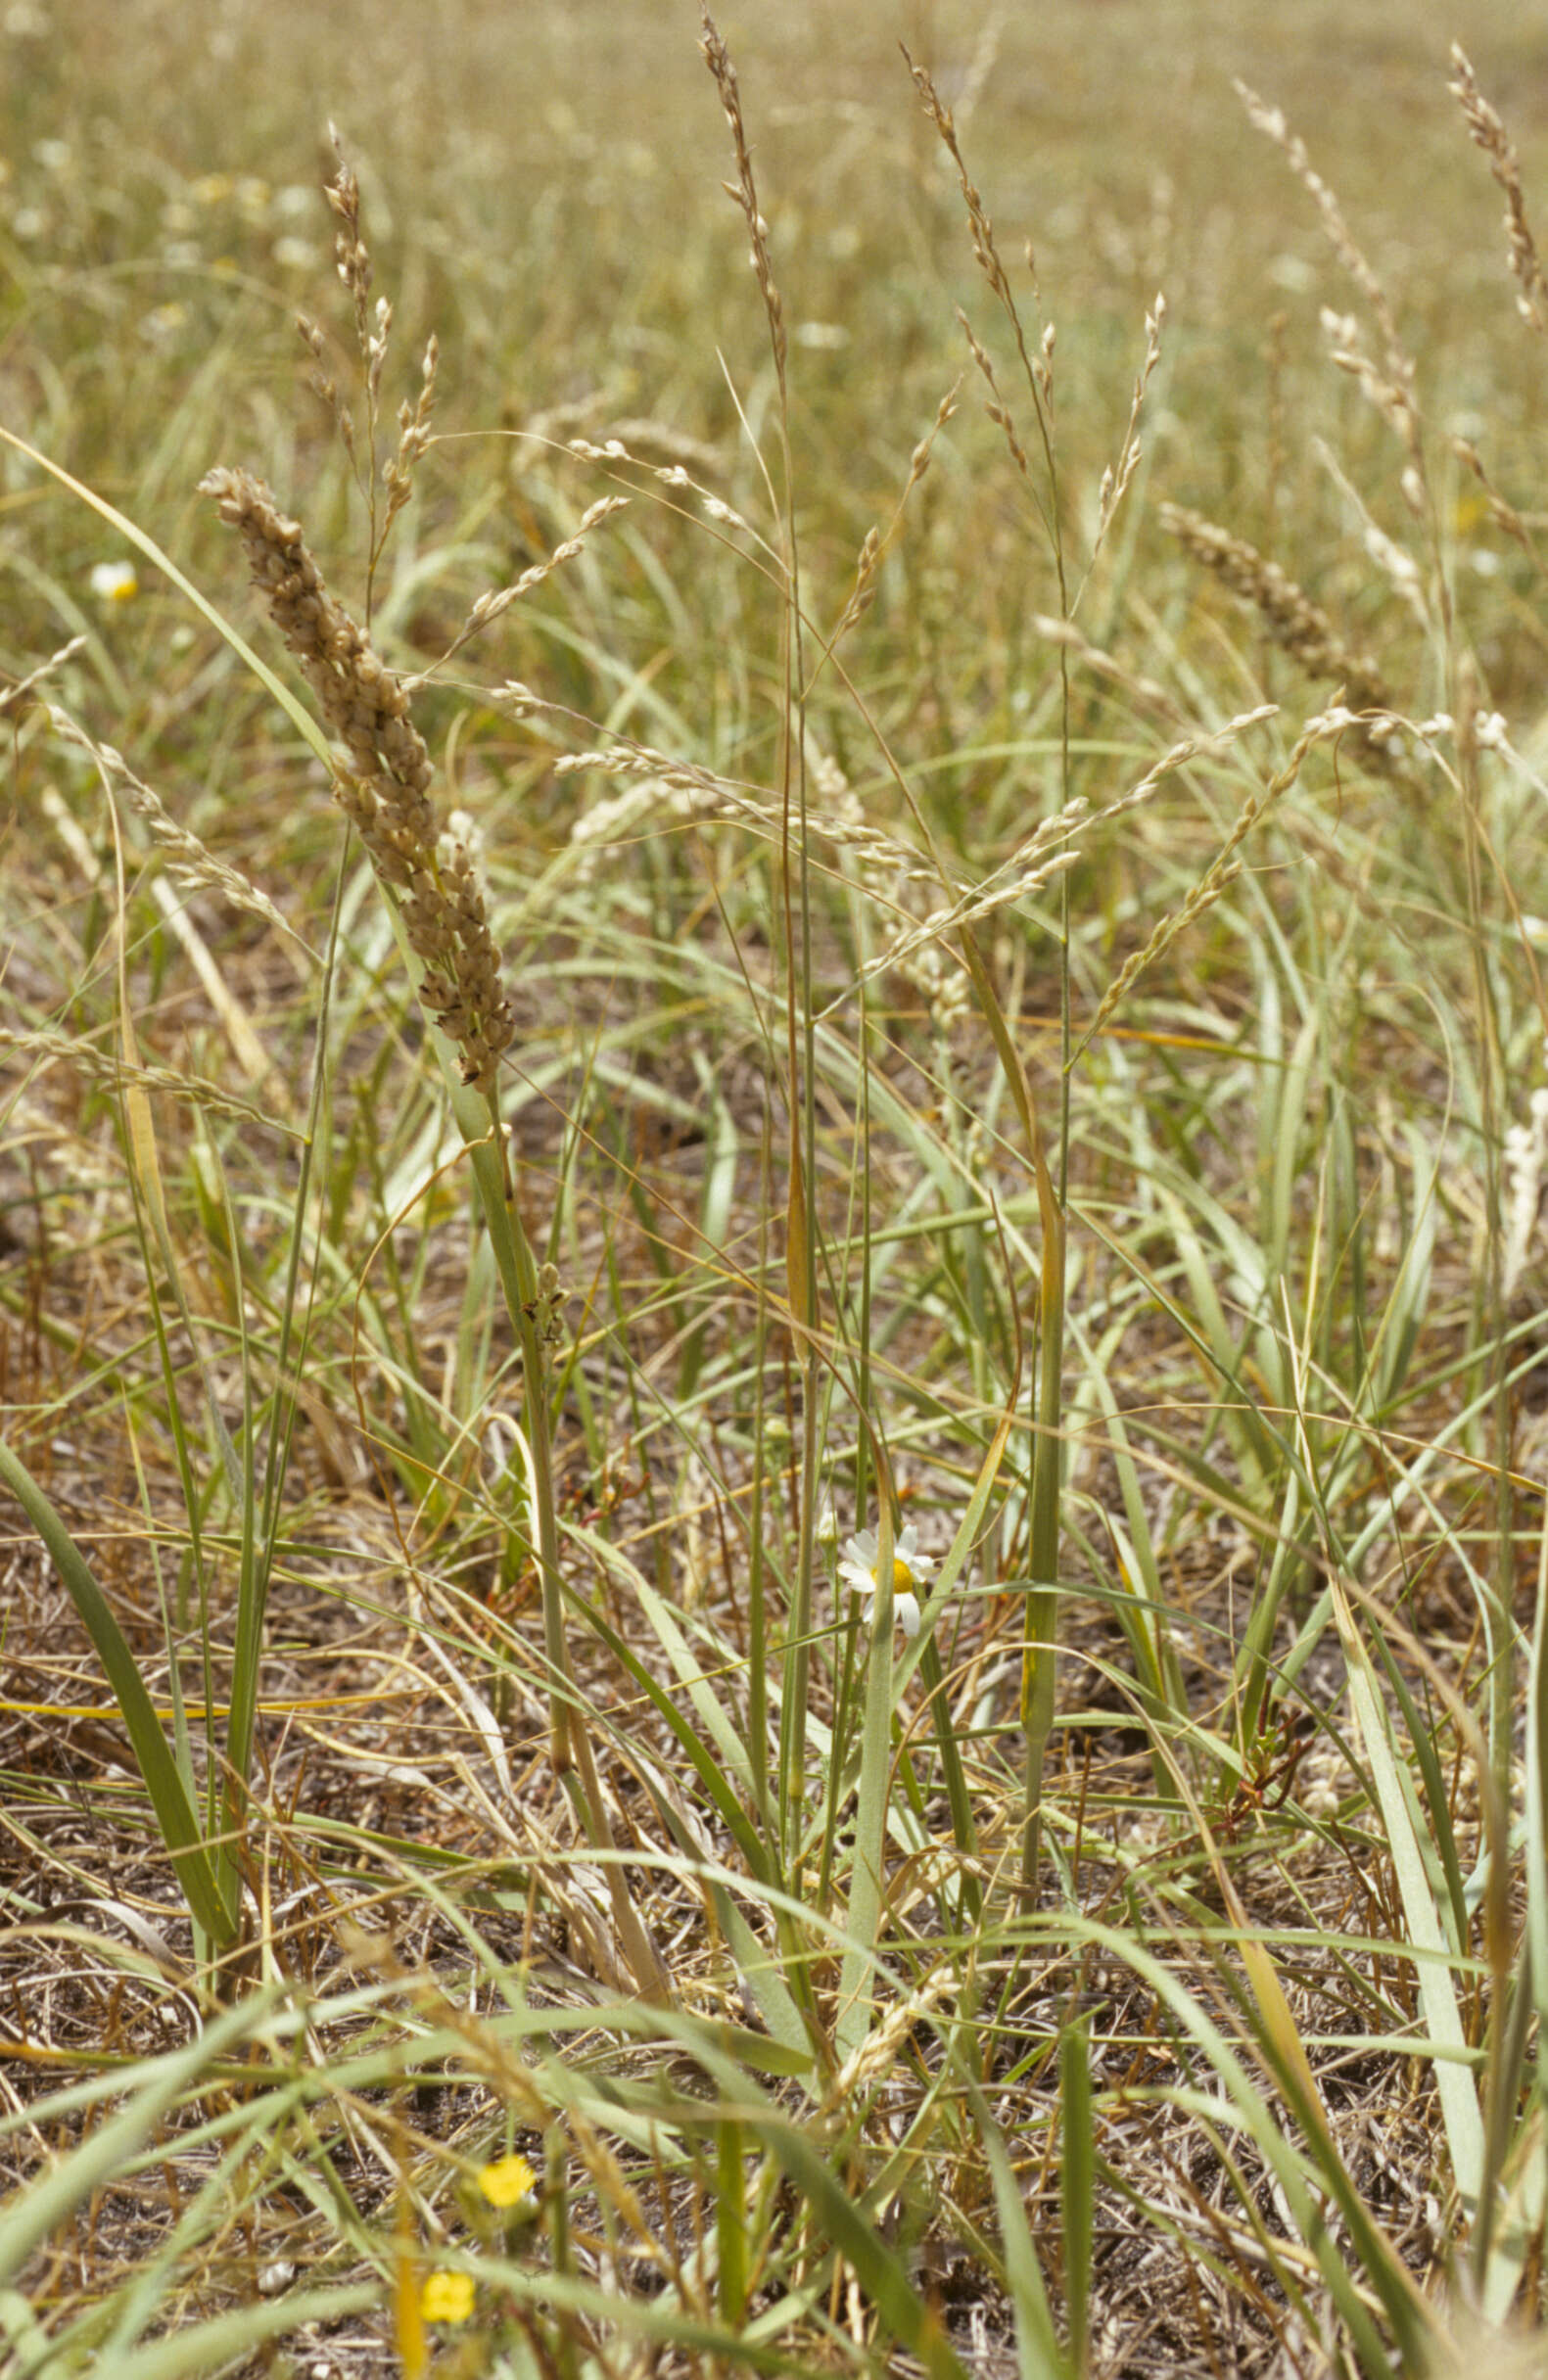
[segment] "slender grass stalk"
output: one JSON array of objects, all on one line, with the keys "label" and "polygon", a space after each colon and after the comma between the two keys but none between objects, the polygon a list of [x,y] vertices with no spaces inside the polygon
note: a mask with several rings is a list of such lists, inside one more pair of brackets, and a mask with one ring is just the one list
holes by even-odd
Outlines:
[{"label": "slender grass stalk", "polygon": [[1076,2380],[1082,2380],[1089,2369],[1091,2299],[1096,2191],[1094,2122],[1089,2027],[1077,2021],[1065,2027],[1060,2043],[1060,2196],[1064,2256],[1064,2277],[1069,2362]]},{"label": "slender grass stalk", "polygon": [[1481,814],[1477,730],[1479,689],[1470,659],[1456,666],[1453,698],[1464,830],[1464,864],[1469,937],[1474,967],[1487,1258],[1479,1313],[1482,1370],[1490,1384],[1495,1472],[1495,1536],[1492,1561],[1485,1578],[1483,1618],[1488,1645],[1487,1716],[1495,1795],[1508,1807],[1514,1755],[1516,1631],[1513,1609],[1516,1568],[1514,1464],[1515,1416],[1510,1384],[1504,1283],[1504,1225],[1501,1185],[1505,1066],[1496,995],[1491,973],[1483,864],[1488,846]]},{"label": "slender grass stalk", "polygon": [[[783,1752],[781,1742],[776,1774],[771,1782],[769,1757],[771,1735],[769,1676],[771,1646],[764,1507],[767,1477],[765,1426],[769,1302],[761,1293],[755,1301],[753,1352],[752,1475],[749,1505],[748,1633],[748,1745],[753,1774],[753,1791],[766,1843],[773,1855],[784,1843]],[[756,1277],[761,1284],[768,1279],[771,1203],[772,1120],[766,1103],[760,1144],[760,1192]]]},{"label": "slender grass stalk", "polygon": [[878,1497],[877,1563],[861,1728],[861,1760],[849,1898],[844,1922],[848,1941],[839,1985],[833,2039],[841,2062],[857,2055],[872,2023],[873,1960],[885,1904],[885,1845],[892,1754],[894,1605],[894,1533],[891,1496],[884,1491]]},{"label": "slender grass stalk", "polygon": [[[1027,1488],[1032,1542],[1022,1667],[1021,1721],[1025,1737],[1021,1888],[1030,1898],[1037,1891],[1042,1820],[1043,1771],[1054,1719],[1058,1626],[1057,1580],[1062,1490],[1061,1416],[1072,1047],[1069,960],[1071,927],[1068,879],[1060,882],[1060,1066],[1056,1174],[1051,1174],[1034,1126],[1019,1058],[1012,1081],[1031,1151],[1043,1230],[1037,1339],[1030,1376],[1032,1467]],[[940,100],[931,75],[903,52],[922,103],[954,167],[968,219],[974,257],[1008,323],[1035,416],[1046,488],[1037,490],[1011,415],[1001,395],[987,351],[961,315],[975,363],[990,392],[986,410],[1003,432],[1017,472],[1032,497],[1054,560],[1061,632],[1070,622],[1059,475],[1053,418],[1055,335],[1050,322],[1034,354],[978,189],[968,176],[952,113]],[[1071,789],[1069,644],[1062,632],[1058,637],[1060,807],[1068,805]],[[1004,1023],[980,961],[968,957],[998,1046]]]},{"label": "slender grass stalk", "polygon": [[781,536],[780,855],[776,894],[784,968],[788,1122],[785,1274],[787,1299],[801,1380],[800,1478],[794,1590],[789,1616],[781,1708],[780,1801],[786,1859],[804,1832],[814,1572],[820,1481],[819,1441],[822,1370],[819,1298],[818,1220],[815,1213],[817,1081],[815,1007],[812,981],[811,858],[800,550],[796,530],[795,478],[789,432],[788,337],[743,119],[736,70],[706,5],[701,7],[701,53],[714,79],[732,141],[737,180],[726,186],[747,222],[752,265],[766,313],[775,387],[782,486],[777,496],[759,458]]}]

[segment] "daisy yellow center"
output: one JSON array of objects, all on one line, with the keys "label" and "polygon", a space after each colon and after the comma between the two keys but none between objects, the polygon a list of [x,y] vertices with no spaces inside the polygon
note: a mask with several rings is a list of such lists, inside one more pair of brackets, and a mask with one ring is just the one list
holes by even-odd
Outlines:
[{"label": "daisy yellow center", "polygon": [[[892,1579],[893,1593],[898,1594],[910,1591],[913,1585],[913,1573],[908,1563],[896,1556],[893,1563]],[[880,1585],[880,1563],[871,1572],[872,1579]]]}]

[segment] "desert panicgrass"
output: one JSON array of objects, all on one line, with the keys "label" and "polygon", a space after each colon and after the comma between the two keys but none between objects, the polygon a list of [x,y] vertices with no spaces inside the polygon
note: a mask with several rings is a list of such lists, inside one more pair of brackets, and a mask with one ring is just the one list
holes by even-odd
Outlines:
[{"label": "desert panicgrass", "polygon": [[[941,98],[931,71],[915,61],[905,46],[903,55],[925,114],[939,137],[955,170],[967,218],[974,258],[1010,324],[1033,388],[1042,398],[1050,394],[1045,359],[1035,362],[1026,346],[1011,282],[996,242],[993,223],[979,189],[971,178],[961,147],[954,113]],[[993,390],[993,375],[984,358],[975,354]]]},{"label": "desert panicgrass", "polygon": [[548,554],[523,571],[516,580],[503,587],[488,590],[475,600],[458,630],[431,671],[400,682],[402,692],[408,697],[476,637],[486,632],[512,607],[584,551],[589,532],[627,507],[630,498],[620,495],[602,497],[586,509],[573,535],[559,542]]},{"label": "desert panicgrass", "polygon": [[1164,294],[1159,292],[1145,318],[1146,349],[1133,388],[1130,413],[1116,462],[1105,467],[1099,489],[1097,524],[1092,543],[1092,561],[1100,551],[1138,470],[1144,449],[1140,427],[1149,385],[1161,360],[1161,338],[1167,312]]},{"label": "desert panicgrass", "polygon": [[519,436],[537,442],[568,442],[572,451],[584,445],[601,459],[626,461],[677,484],[689,473],[701,479],[725,474],[727,460],[720,448],[671,423],[648,416],[625,416],[611,423],[599,443],[579,435],[588,426],[595,427],[605,396],[599,393],[586,399],[539,410],[520,419]]},{"label": "desert panicgrass", "polygon": [[[609,747],[559,754],[552,766],[560,778],[586,773],[634,782],[632,796],[595,806],[579,817],[571,832],[571,844],[582,848],[608,841],[654,816],[724,823],[764,839],[777,840],[782,830],[781,811],[756,789],[620,734]],[[867,819],[842,771],[814,746],[809,757],[815,800],[808,818],[812,838],[855,854],[869,874],[891,873],[910,884],[936,888],[943,878],[940,861]],[[1036,829],[1014,856],[1018,862],[1045,845],[1048,825]],[[1074,804],[1060,821],[1067,832],[1087,813],[1084,804]],[[518,690],[524,712],[539,708],[526,688]],[[636,808],[633,794],[649,797]]]},{"label": "desert panicgrass", "polygon": [[884,533],[873,525],[865,536],[857,557],[854,584],[825,646],[824,657],[830,655],[869,610],[875,598],[878,574],[883,560],[899,537],[911,496],[929,472],[937,440],[957,411],[961,378],[939,401],[934,422],[912,450],[909,469],[890,522]]},{"label": "desert panicgrass", "polygon": [[[1053,395],[1017,250],[965,186],[980,253],[1026,311],[1029,396],[997,311],[971,354],[1009,448],[1013,498],[982,533],[943,452],[864,438],[861,369],[848,377],[842,526],[822,549],[844,567],[820,629],[794,585],[796,490],[715,498],[689,443],[603,434],[598,397],[547,424],[633,513],[629,579],[584,588],[574,630],[565,567],[598,509],[540,561],[541,456],[512,544],[508,437],[488,487],[428,520],[394,598],[446,589],[493,519],[485,595],[395,676],[368,591],[431,439],[436,350],[379,440],[390,309],[377,298],[351,170],[329,189],[365,374],[352,417],[308,345],[345,451],[331,458],[372,504],[366,594],[341,608],[290,539],[258,533],[275,500],[214,474],[334,739],[335,797],[360,831],[437,1034],[488,1237],[443,1193],[441,1088],[399,1037],[331,1065],[359,1012],[329,1003],[305,1148],[332,1146],[319,1193],[270,1221],[276,1168],[241,1104],[181,1085],[200,1171],[167,1172],[175,1237],[117,1266],[97,1081],[148,1118],[129,999],[164,1030],[187,1013],[181,961],[157,928],[119,938],[121,1060],[99,1051],[97,922],[113,887],[52,785],[35,806],[77,858],[70,903],[19,904],[0,1061],[57,1076],[12,1110],[0,1202],[0,1351],[62,1489],[123,1381],[145,1527],[113,1527],[105,1602],[205,1557],[218,1588],[231,1530],[196,1446],[172,1527],[154,1473],[189,1380],[175,1318],[159,1391],[114,1295],[108,1325],[78,1314],[64,1265],[86,1261],[112,1290],[222,1257],[221,1217],[195,1187],[229,1164],[231,1243],[251,1216],[260,1268],[229,1266],[253,1408],[297,1370],[312,1413],[346,1364],[386,1425],[371,1485],[249,1496],[286,1590],[267,1643],[249,1610],[246,1694],[263,1665],[266,1796],[254,1787],[242,1875],[269,1967],[198,2066],[103,2072],[0,2122],[0,2155],[40,2173],[0,2221],[0,2331],[34,2369],[220,2367],[299,2326],[362,2312],[406,2369],[1287,2369],[1427,2380],[1463,2365],[1415,2302],[1470,2242],[1486,2347],[1541,2268],[1541,1583],[1525,1853],[1492,1816],[1490,1874],[1463,1768],[1487,1769],[1446,1718],[1487,1662],[1516,1711],[1506,1623],[1512,1540],[1484,1634],[1468,1604],[1483,1487],[1513,1460],[1478,1429],[1476,1148],[1439,1111],[1456,1003],[1457,908],[1433,898],[1437,836],[1404,835],[1396,802],[1282,814],[1313,746],[1418,741],[1418,763],[1460,790],[1481,870],[1523,764],[1466,666],[1421,724],[1348,669],[1352,641],[1283,577],[1279,609],[1319,694],[1268,759],[1217,640],[1178,655],[1188,555],[1110,537],[1099,621],[1033,609],[1020,522],[1060,533],[1028,406]],[[480,887],[479,836],[430,770],[416,690],[485,628],[502,625],[507,687],[467,715],[469,779],[510,795],[505,718],[525,720],[523,857],[571,838],[521,982],[528,1097],[548,1099],[567,1153],[543,1246],[527,1248],[497,1098],[502,975]],[[158,1972],[23,1875],[9,1975],[23,2057],[65,2061],[48,2030],[105,1968],[115,1995],[80,2063],[117,2057],[118,2007],[163,2023],[176,1937],[149,1897]],[[1059,1077],[1040,1040],[1049,988],[1044,887],[1129,810],[1062,967],[1078,1236],[1062,1354],[1064,1173],[1041,1158]],[[1411,616],[1441,632],[1438,508],[1424,581],[1349,479],[1360,597],[1335,616],[1402,650]],[[1144,384],[1160,372],[1158,312],[1132,405],[1114,384],[1110,434],[1060,459],[1082,564],[1137,496]],[[153,851],[139,910],[222,888],[112,746],[74,739]],[[41,1877],[76,1857],[90,1892],[116,1796],[28,1753]],[[1501,1103],[1504,1280],[1534,1286],[1548,1122]],[[781,368],[768,179],[717,35],[708,48]],[[856,1505],[859,1608],[813,1607],[811,1487]],[[1471,897],[1511,1067],[1542,1062],[1500,902]],[[1337,359],[1399,428],[1419,411],[1364,318],[1328,317]],[[1154,1003],[1086,1081],[1067,1025],[1071,967],[1100,1030],[1143,970]],[[359,1604],[359,1546],[380,1549],[376,1626],[324,1670],[314,1599]],[[174,749],[232,749],[221,671],[182,678]],[[328,1224],[325,1294],[305,1332],[268,1317],[267,1280],[307,1281],[312,1215]],[[935,105],[964,183],[965,121],[1001,29]],[[164,642],[113,623],[131,693],[159,696]],[[235,729],[248,781],[274,783],[286,754],[260,716]],[[1426,1704],[1391,1601],[1432,1597]],[[225,1324],[208,1364],[211,1470],[238,1340]],[[272,882],[304,922],[311,885],[283,863],[293,806],[276,800]],[[745,579],[780,611],[783,685],[738,598]],[[12,1538],[7,1657],[31,1634],[25,1546]],[[920,1541],[961,1516],[938,1581],[912,1615]],[[1511,847],[1521,905],[1545,909],[1529,829]],[[355,2298],[285,2277],[370,2259]],[[790,1239],[780,1251],[778,1092],[791,1136]],[[681,526],[727,568],[672,581]],[[1231,771],[1218,823],[1176,777]],[[554,1264],[591,1283],[573,1345]],[[1056,742],[1051,680],[1094,680]],[[1329,1761],[1275,1767],[1303,1716]],[[928,652],[931,704],[883,664]],[[44,740],[23,720],[15,774],[24,797]],[[357,1133],[326,1128],[335,1084],[359,1097]],[[35,2017],[29,1980],[56,1950],[62,1988]],[[250,930],[230,955],[275,1013]],[[516,350],[502,388],[538,379],[541,338]],[[425,2317],[476,2321],[472,2339],[429,2344]],[[773,437],[766,351],[749,437]],[[540,275],[542,312],[562,314],[563,271]]]},{"label": "desert panicgrass", "polygon": [[[1032,495],[1045,528],[1058,584],[1060,617],[1068,618],[1071,608],[1067,585],[1057,448],[1054,432],[1055,323],[1045,317],[1040,334],[1030,342],[1010,276],[996,241],[993,222],[963,156],[953,112],[943,101],[930,70],[915,61],[905,45],[903,54],[925,115],[939,138],[954,170],[967,218],[973,257],[1009,327],[1033,403],[1047,485],[1046,493],[1035,487],[1029,461],[1010,407],[1001,392],[990,353],[960,306],[958,319],[975,365],[988,390],[984,411],[1004,436],[1014,466]],[[1124,450],[1136,445],[1130,475],[1139,458],[1135,436],[1139,408],[1154,363],[1150,359],[1143,369]],[[1034,249],[1026,243],[1024,260],[1034,301],[1042,311]],[[1103,529],[1121,495],[1115,481],[1102,489]],[[1159,319],[1149,325],[1150,343],[1158,359]],[[1068,783],[1068,754],[1065,750],[1063,774]]]},{"label": "desert panicgrass", "polygon": [[[1052,1167],[1021,1061],[967,924],[961,925],[962,954],[1017,1106],[1038,1199],[1042,1237],[1037,1347],[1029,1397],[1033,1448],[1027,1485],[1031,1588],[1026,1599],[1022,1656],[1021,1711],[1024,1739],[1021,1866],[1022,1892],[1036,1894],[1041,1857],[1045,1760],[1053,1726],[1057,1615],[1055,1591],[1063,1518],[1061,1442],[1067,1227],[1065,1210],[1071,1141],[1069,1060],[1071,1045],[1069,871],[1061,865],[1059,874],[1059,986],[1061,1065],[1056,1154]],[[1024,264],[1043,329],[1031,340],[984,201],[967,168],[954,117],[928,69],[916,63],[905,46],[903,54],[920,103],[949,160],[967,217],[972,254],[1009,329],[1033,406],[1043,469],[1040,487],[985,345],[961,307],[957,317],[986,390],[985,414],[999,429],[1043,527],[1055,580],[1059,621],[1072,618],[1059,461],[1055,432],[1055,322],[1044,313],[1032,243],[1024,248]],[[1058,777],[1061,813],[1067,816],[1073,798],[1069,646],[1061,640],[1055,644],[1059,682]],[[1141,381],[1127,443],[1132,443],[1145,383]],[[1116,504],[1115,482],[1104,492],[1104,501]]]},{"label": "desert panicgrass", "polygon": [[[211,856],[193,835],[172,830],[185,870],[181,887],[161,874],[150,877],[150,896],[168,932],[181,945],[247,1078],[284,1105],[284,1095],[270,1055],[227,979],[226,970],[196,925],[184,898],[189,889],[215,889],[233,906],[253,909],[264,898],[252,886],[253,901],[239,897],[247,879]],[[100,890],[109,871],[57,785],[44,784],[38,806],[69,855],[82,884]],[[113,765],[119,759],[110,746],[99,747],[62,712],[69,739],[89,753],[111,797],[117,782]],[[130,1017],[121,1018],[125,1054],[133,1065],[138,1062]]]},{"label": "desert panicgrass", "polygon": [[1082,667],[1112,685],[1140,712],[1151,714],[1172,727],[1183,724],[1189,716],[1176,696],[1156,679],[1138,672],[1132,665],[1106,649],[1092,642],[1072,621],[1062,620],[1051,614],[1033,613],[1027,626],[1043,641],[1065,648]]},{"label": "desert panicgrass", "polygon": [[1450,443],[1453,453],[1472,478],[1495,527],[1511,538],[1541,567],[1541,558],[1528,520],[1494,487],[1475,442],[1463,435],[1453,433]]}]

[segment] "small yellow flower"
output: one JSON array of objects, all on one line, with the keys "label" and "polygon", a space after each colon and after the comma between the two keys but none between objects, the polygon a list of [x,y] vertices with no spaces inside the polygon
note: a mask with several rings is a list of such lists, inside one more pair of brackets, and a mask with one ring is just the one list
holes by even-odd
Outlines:
[{"label": "small yellow flower", "polygon": [[501,2210],[513,2208],[535,2195],[538,2175],[524,2157],[513,2154],[481,2169],[478,2178],[481,2191],[493,2207]]},{"label": "small yellow flower", "polygon": [[470,2275],[460,2272],[439,2271],[430,2274],[425,2280],[421,2295],[421,2311],[427,2321],[462,2323],[472,2315],[475,2300],[475,2283]]}]

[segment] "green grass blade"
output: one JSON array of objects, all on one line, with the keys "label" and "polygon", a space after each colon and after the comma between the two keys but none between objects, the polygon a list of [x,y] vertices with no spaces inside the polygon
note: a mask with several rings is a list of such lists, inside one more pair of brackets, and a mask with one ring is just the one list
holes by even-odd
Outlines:
[{"label": "green grass blade", "polygon": [[166,1847],[194,1917],[217,1942],[227,1942],[235,1932],[235,1920],[220,1896],[214,1870],[178,1765],[130,1649],[98,1583],[55,1508],[8,1446],[0,1442],[0,1478],[21,1504],[41,1539],[91,1638],[124,1721]]},{"label": "green grass blade", "polygon": [[966,2092],[989,2164],[1007,2274],[1014,2311],[1021,2380],[1070,2380],[1070,2364],[1059,2347],[1041,2267],[1021,2193],[1001,2129],[975,2078],[963,2077]]},{"label": "green grass blade", "polygon": [[1436,1906],[1419,1841],[1412,1787],[1405,1791],[1390,1728],[1374,1670],[1343,1590],[1334,1585],[1335,1613],[1348,1667],[1351,1706],[1376,1788],[1401,1895],[1410,1940],[1416,1950],[1431,1954],[1418,1961],[1418,1983],[1428,2030],[1437,2049],[1458,2054],[1436,2056],[1434,2072],[1456,2184],[1469,2208],[1478,2208],[1485,2162],[1483,2122],[1469,2064],[1466,2034],[1448,1963],[1451,1951]]},{"label": "green grass blade", "polygon": [[384,2283],[354,2282],[331,2288],[302,2289],[271,2301],[247,2306],[126,2350],[105,2352],[92,2360],[92,2380],[210,2380],[222,2369],[250,2363],[252,2354],[291,2332],[342,2323],[349,2315],[365,2313],[382,2304]]},{"label": "green grass blade", "polygon": [[968,2375],[951,2346],[938,2316],[922,2302],[908,2279],[901,2259],[883,2243],[807,2134],[781,2122],[772,2120],[752,2125],[811,2210],[821,2233],[843,2256],[901,2350],[918,2359],[932,2380],[968,2380]]},{"label": "green grass blade", "polygon": [[1089,2024],[1078,2022],[1066,2026],[1060,2041],[1060,2199],[1064,2252],[1064,2277],[1069,2362],[1078,2380],[1088,2368],[1096,2187],[1094,2121]]},{"label": "green grass blade", "polygon": [[252,2034],[266,2013],[266,1999],[257,1994],[215,2020],[193,2043],[137,2069],[139,2080],[127,2104],[92,2130],[83,2142],[53,2166],[30,2187],[12,2198],[0,2217],[0,2287],[13,2282],[37,2248],[95,2191],[106,2186],[152,2134],[159,2120],[194,2082],[235,2045]]},{"label": "green grass blade", "polygon": [[717,2226],[719,2306],[722,2318],[733,2329],[740,2326],[746,2310],[748,2274],[746,2186],[743,2134],[740,2124],[727,2120],[721,2127],[718,2148]]}]

